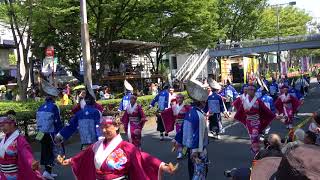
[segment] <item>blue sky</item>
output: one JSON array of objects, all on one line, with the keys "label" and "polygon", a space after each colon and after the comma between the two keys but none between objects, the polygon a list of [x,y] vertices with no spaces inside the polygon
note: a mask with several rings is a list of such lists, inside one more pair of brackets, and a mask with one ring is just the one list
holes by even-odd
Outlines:
[{"label": "blue sky", "polygon": [[269,0],[269,4],[273,5],[274,4],[278,4],[287,3],[291,1],[296,1],[297,4],[296,5],[297,7],[303,9],[307,12],[313,17],[318,17],[316,18],[320,19],[320,0]]}]

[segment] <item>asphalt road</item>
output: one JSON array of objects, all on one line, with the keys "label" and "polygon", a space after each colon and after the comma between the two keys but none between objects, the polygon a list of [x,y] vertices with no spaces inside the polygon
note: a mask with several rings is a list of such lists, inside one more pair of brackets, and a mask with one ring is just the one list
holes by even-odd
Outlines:
[{"label": "asphalt road", "polygon": [[[209,168],[208,179],[222,180],[226,179],[223,174],[224,170],[233,168],[234,167],[249,167],[251,162],[252,156],[249,150],[250,146],[249,138],[246,129],[240,124],[231,120],[224,120],[223,123],[226,128],[225,133],[222,140],[210,139],[208,150],[210,162]],[[156,131],[156,124],[154,118],[150,118],[149,121],[143,131],[143,142],[142,146],[143,150],[159,158],[165,162],[179,162],[179,169],[174,176],[165,175],[163,179],[166,180],[174,180],[179,179],[184,180],[188,180],[187,163],[187,159],[176,161],[176,154],[171,152],[172,144],[170,138],[162,142],[159,141],[159,135]],[[299,113],[300,117],[295,123],[296,125],[320,107],[320,85],[313,83],[310,90],[311,93],[305,98],[305,103],[301,108]],[[69,180],[74,179],[70,167],[62,167],[58,165],[53,169],[59,175],[55,180]],[[278,133],[283,137],[286,135],[287,131],[282,123],[278,121],[274,121],[271,126],[271,133]],[[72,140],[76,142],[66,145],[66,152],[69,157],[79,152],[80,146],[77,140]],[[35,152],[36,157],[38,160],[40,156],[40,152]],[[170,134],[169,137],[174,137],[174,134]],[[312,82],[316,82],[314,78]]]}]

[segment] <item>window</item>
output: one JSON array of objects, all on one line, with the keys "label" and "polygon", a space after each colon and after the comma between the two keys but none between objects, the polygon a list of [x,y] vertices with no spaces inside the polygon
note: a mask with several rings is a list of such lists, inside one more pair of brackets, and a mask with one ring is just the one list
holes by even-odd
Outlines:
[{"label": "window", "polygon": [[177,66],[177,57],[176,56],[172,56],[171,59],[172,69],[178,69]]}]

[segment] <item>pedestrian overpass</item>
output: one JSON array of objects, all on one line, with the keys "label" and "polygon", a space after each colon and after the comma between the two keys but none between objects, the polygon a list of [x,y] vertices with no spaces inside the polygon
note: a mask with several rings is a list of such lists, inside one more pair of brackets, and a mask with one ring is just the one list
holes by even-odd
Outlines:
[{"label": "pedestrian overpass", "polygon": [[320,48],[320,34],[315,34],[311,35],[304,35],[296,36],[282,37],[278,42],[278,38],[259,39],[248,41],[243,41],[238,43],[222,44],[218,44],[215,49],[211,49],[209,53],[210,57],[232,56],[239,55],[239,56],[252,54],[255,53],[265,53],[269,52],[282,51],[302,49],[313,49]]},{"label": "pedestrian overpass", "polygon": [[315,34],[311,35],[304,35],[283,37],[277,38],[258,39],[252,40],[247,40],[239,42],[227,43],[218,44],[215,49],[206,49],[201,53],[195,54],[191,54],[186,61],[178,71],[175,76],[175,79],[182,81],[191,79],[196,79],[202,71],[206,66],[208,62],[211,58],[227,56],[244,56],[252,54],[273,52],[278,51],[282,51],[302,49],[315,49],[320,48],[320,34]]}]

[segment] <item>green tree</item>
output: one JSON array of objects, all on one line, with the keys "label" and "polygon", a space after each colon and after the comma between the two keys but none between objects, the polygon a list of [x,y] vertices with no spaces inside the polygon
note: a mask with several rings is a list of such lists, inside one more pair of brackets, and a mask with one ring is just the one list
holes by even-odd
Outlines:
[{"label": "green tree", "polygon": [[238,41],[251,38],[253,33],[257,27],[261,17],[261,13],[266,6],[266,0],[218,0],[218,9],[217,13],[219,14],[218,24],[220,29],[222,29],[225,33],[224,37],[221,37],[222,40],[228,39],[232,41]]},{"label": "green tree", "polygon": [[[280,8],[280,14],[279,12],[280,21],[280,25],[279,32],[280,36],[302,35],[307,33],[307,23],[312,19],[310,15],[303,10],[299,9],[298,8],[289,6],[289,7]],[[261,19],[258,24],[257,29],[253,35],[257,38],[265,38],[276,37],[277,35],[277,8],[270,7],[268,8],[267,8],[261,13],[262,15]]]},{"label": "green tree", "polygon": [[[138,21],[132,21],[129,26],[127,26],[121,34],[127,38],[151,42],[156,42],[164,46],[156,48],[156,55],[154,71],[158,72],[161,61],[164,55],[170,52],[192,52],[196,50],[208,47],[213,47],[218,38],[222,34],[218,27],[217,22],[218,16],[215,12],[217,11],[217,5],[215,0],[199,0],[195,1],[191,0],[166,0],[168,1],[153,2],[151,11],[147,13]],[[147,56],[150,52],[146,52]],[[152,61],[151,57],[148,58]]]},{"label": "green tree", "polygon": [[33,33],[33,41],[34,43],[32,47],[33,54],[37,57],[41,59],[44,57],[44,49],[39,46],[44,45],[45,47],[50,45],[54,46],[55,50],[55,54],[59,59],[59,63],[69,68],[72,72],[77,73],[79,70],[79,60],[81,56],[80,31],[80,4],[78,1],[70,0],[61,0],[57,1],[47,0],[38,1],[38,2],[35,8],[33,16],[34,21],[32,35]]},{"label": "green tree", "polygon": [[17,61],[16,57],[14,53],[10,53],[9,56],[9,64],[12,65],[17,65]]},{"label": "green tree", "polygon": [[14,1],[8,0],[4,0],[4,2],[0,3],[0,19],[4,21],[10,25],[10,28],[13,35],[14,41],[16,45],[17,55],[17,82],[19,90],[19,96],[21,100],[26,100],[26,94],[28,86],[29,78],[30,66],[29,55],[31,47],[31,41],[33,16],[34,0],[18,0]]},{"label": "green tree", "polygon": [[112,42],[122,38],[121,33],[125,27],[133,21],[139,21],[144,14],[148,13],[152,5],[153,0],[93,0],[87,1],[88,7],[88,17],[90,32],[91,43],[92,61],[91,63],[95,65],[98,61],[101,65],[98,73],[95,66],[92,66],[93,74],[99,74],[93,77],[99,77],[104,72],[105,68],[104,64],[110,64],[113,55]]}]

